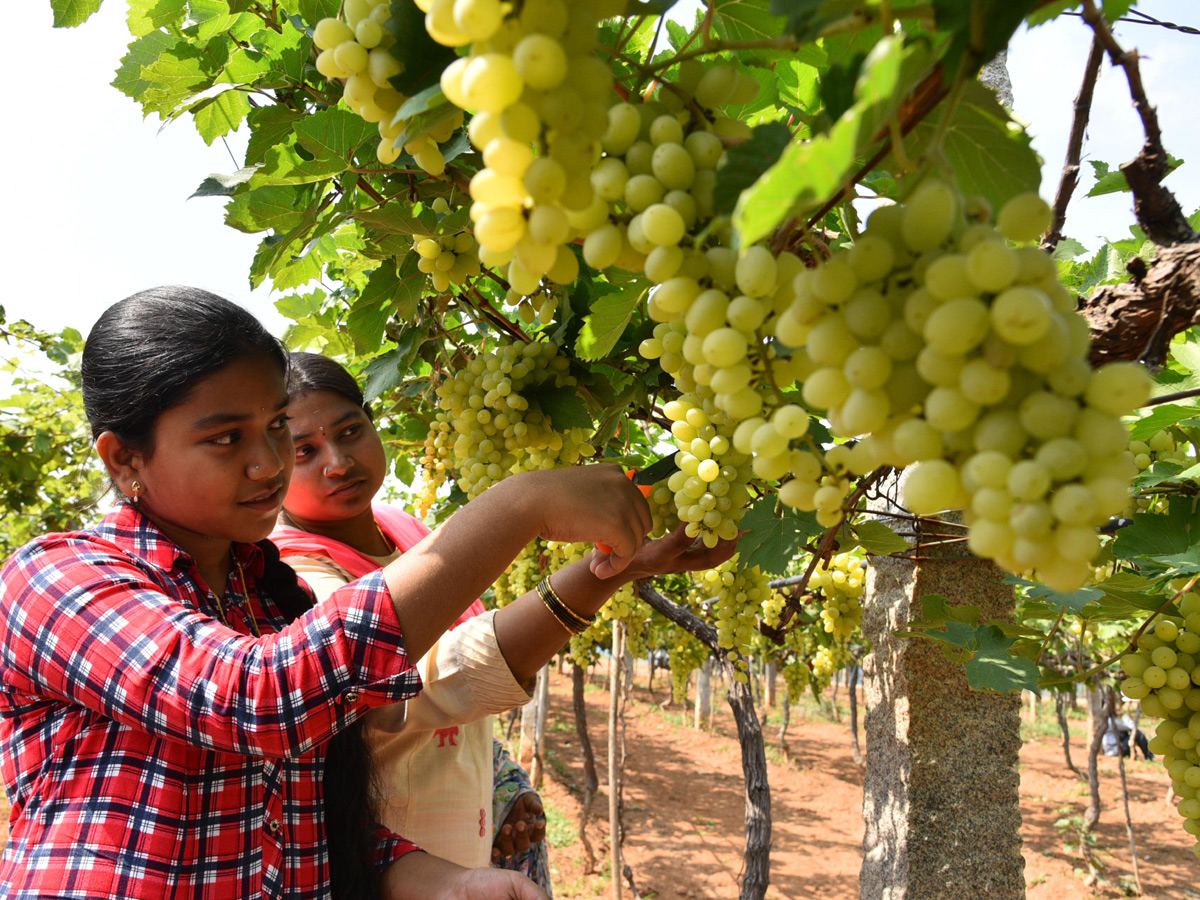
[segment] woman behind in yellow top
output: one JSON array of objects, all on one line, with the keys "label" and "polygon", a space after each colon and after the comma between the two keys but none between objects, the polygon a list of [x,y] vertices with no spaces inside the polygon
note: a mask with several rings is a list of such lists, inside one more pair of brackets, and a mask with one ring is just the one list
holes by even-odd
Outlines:
[{"label": "woman behind in yellow top", "polygon": [[[570,610],[557,620],[534,591],[500,611],[468,610],[418,664],[426,689],[411,701],[371,712],[366,730],[375,755],[384,822],[438,855],[467,866],[496,865],[519,868],[549,891],[549,873],[544,851],[540,800],[521,780],[510,760],[493,753],[491,715],[528,702],[527,688],[538,671],[567,641],[571,613],[589,619],[614,591],[635,578],[718,565],[732,554],[736,542],[724,542],[713,550],[694,549],[682,529],[665,539],[648,542],[622,575],[601,581],[591,574],[587,560],[554,573],[552,588]],[[403,511],[371,503],[386,474],[385,454],[360,388],[342,366],[318,354],[293,353],[288,378],[291,424],[296,450],[295,471],[273,539],[284,558],[321,597],[363,574],[363,567],[384,566],[427,533],[422,523]]]}]

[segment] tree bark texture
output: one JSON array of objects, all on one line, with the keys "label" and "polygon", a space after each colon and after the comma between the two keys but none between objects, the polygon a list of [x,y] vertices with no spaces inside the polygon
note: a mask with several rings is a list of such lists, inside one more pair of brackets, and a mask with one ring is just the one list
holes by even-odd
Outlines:
[{"label": "tree bark texture", "polygon": [[739,741],[742,749],[742,760],[745,785],[745,821],[746,835],[740,900],[763,900],[769,883],[769,853],[771,830],[770,792],[762,731],[748,686],[733,678],[734,673],[729,670],[730,686],[728,701],[735,719]]},{"label": "tree bark texture", "polygon": [[851,663],[849,675],[849,713],[852,749],[852,757],[855,763],[861,768],[865,768],[865,760],[861,750],[859,734],[858,717],[857,689],[859,666],[857,660]]},{"label": "tree bark texture", "polygon": [[1056,715],[1062,738],[1062,743],[1065,762],[1069,770],[1082,780],[1086,778],[1073,762],[1071,755],[1069,723],[1067,716],[1067,709],[1070,703],[1070,699],[1066,692],[1055,692],[1055,703]]},{"label": "tree bark texture", "polygon": [[579,827],[579,838],[585,849],[586,859],[585,873],[590,874],[595,873],[596,863],[594,851],[587,837],[586,831],[599,782],[596,768],[594,751],[588,730],[585,700],[585,670],[577,664],[572,665],[572,696],[575,727],[583,758],[584,778],[584,792]]},{"label": "tree bark texture", "polygon": [[1130,262],[1132,281],[1100,287],[1082,302],[1080,312],[1088,322],[1093,342],[1090,359],[1093,365],[1118,360],[1143,360],[1152,365],[1160,365],[1165,361],[1171,338],[1176,334],[1200,323],[1200,242],[1162,248],[1148,268],[1139,257]]},{"label": "tree bark texture", "polygon": [[613,900],[622,900],[622,880],[620,875],[622,871],[619,806],[620,790],[619,743],[619,728],[618,713],[620,701],[624,651],[624,624],[619,620],[613,622],[608,740],[608,765],[610,868]]},{"label": "tree bark texture", "polygon": [[[729,675],[728,699],[735,718],[742,755],[745,790],[745,811],[746,837],[744,853],[744,872],[739,900],[763,900],[769,883],[771,824],[770,789],[767,777],[765,749],[761,728],[749,690],[733,678],[733,671],[723,663],[719,670]],[[724,657],[718,646],[716,629],[661,593],[649,582],[640,582],[639,595],[653,608],[706,644],[718,658]],[[712,666],[711,658],[706,665]]]}]

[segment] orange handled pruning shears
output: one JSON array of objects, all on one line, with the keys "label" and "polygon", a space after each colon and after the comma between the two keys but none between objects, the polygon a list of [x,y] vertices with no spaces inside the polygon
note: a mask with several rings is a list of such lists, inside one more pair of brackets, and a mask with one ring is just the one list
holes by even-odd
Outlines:
[{"label": "orange handled pruning shears", "polygon": [[[658,459],[653,463],[641,470],[629,469],[625,474],[638,488],[644,497],[649,498],[655,485],[676,470],[677,466],[675,462],[676,452],[672,452]],[[612,548],[608,545],[597,541],[595,547],[605,554],[612,554]]]}]

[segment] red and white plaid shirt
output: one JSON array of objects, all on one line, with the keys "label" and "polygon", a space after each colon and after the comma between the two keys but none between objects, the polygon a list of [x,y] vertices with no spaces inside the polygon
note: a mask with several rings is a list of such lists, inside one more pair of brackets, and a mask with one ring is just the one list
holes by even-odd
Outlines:
[{"label": "red and white plaid shirt", "polygon": [[[379,573],[347,586],[290,624],[255,585],[264,560],[254,545],[235,545],[251,595],[244,600],[236,576],[223,597],[234,628],[222,624],[192,560],[135,509],[124,504],[92,530],[41,537],[18,552],[0,572],[0,766],[12,808],[9,840],[0,863],[0,898],[326,898],[329,893],[322,799],[324,742],[370,708],[407,699],[420,691],[420,680],[407,658],[392,602]],[[415,847],[381,827],[376,859],[383,866]],[[251,635],[245,603],[249,603],[264,636]]]}]

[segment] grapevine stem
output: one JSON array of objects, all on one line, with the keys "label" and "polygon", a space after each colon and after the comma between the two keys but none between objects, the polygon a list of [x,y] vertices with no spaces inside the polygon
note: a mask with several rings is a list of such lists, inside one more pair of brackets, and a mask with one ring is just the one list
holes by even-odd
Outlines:
[{"label": "grapevine stem", "polygon": [[1060,606],[1060,611],[1050,631],[1047,635],[1043,643],[1039,649],[1038,656],[1039,661],[1045,653],[1050,643],[1057,632],[1064,617],[1066,610],[1066,605]]},{"label": "grapevine stem", "polygon": [[1067,154],[1054,201],[1054,218],[1049,230],[1041,242],[1042,249],[1052,253],[1062,238],[1062,229],[1065,223],[1067,208],[1079,179],[1082,147],[1086,132],[1095,87],[1104,53],[1103,43],[1098,35],[1094,35],[1081,86],[1076,98]]},{"label": "grapevine stem", "polygon": [[853,510],[857,503],[873,483],[877,482],[890,471],[889,467],[884,466],[863,477],[843,509],[842,515],[837,524],[828,529],[822,538],[799,582],[795,582],[797,589],[792,592],[780,615],[776,631],[781,634],[784,628],[799,609],[799,605],[796,601],[796,596],[805,594],[808,582],[818,563],[831,555],[838,534],[845,523],[848,513]]},{"label": "grapevine stem", "polygon": [[1188,399],[1194,397],[1200,396],[1200,388],[1197,388],[1161,395],[1148,401],[1142,408],[1146,408],[1174,402],[1178,400]]}]

